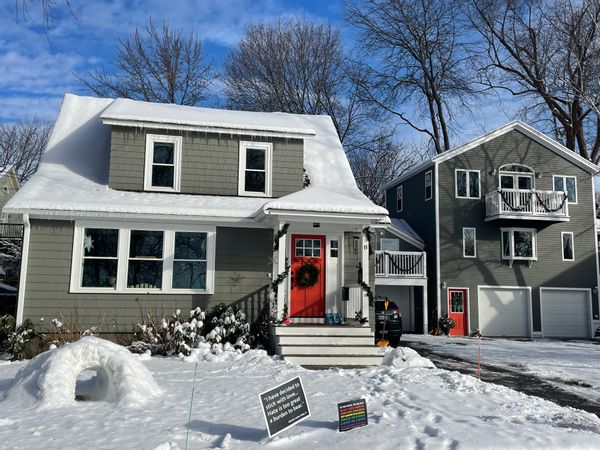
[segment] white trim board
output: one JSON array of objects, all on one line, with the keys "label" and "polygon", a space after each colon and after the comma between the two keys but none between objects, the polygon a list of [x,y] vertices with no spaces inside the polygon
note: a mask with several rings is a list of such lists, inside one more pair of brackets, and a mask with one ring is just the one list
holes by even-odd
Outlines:
[{"label": "white trim board", "polygon": [[18,326],[23,323],[25,294],[26,292],[26,284],[28,265],[29,252],[31,228],[28,214],[23,214],[23,220],[24,230],[20,274],[17,306],[16,319],[16,325]]}]

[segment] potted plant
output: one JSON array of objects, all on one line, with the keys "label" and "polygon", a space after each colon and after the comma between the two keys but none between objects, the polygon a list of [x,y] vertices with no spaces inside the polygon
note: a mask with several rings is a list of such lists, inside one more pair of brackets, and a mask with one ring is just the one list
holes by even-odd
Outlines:
[{"label": "potted plant", "polygon": [[440,318],[439,321],[439,326],[444,335],[449,335],[451,329],[455,328],[456,324],[454,320],[450,319],[447,314]]}]

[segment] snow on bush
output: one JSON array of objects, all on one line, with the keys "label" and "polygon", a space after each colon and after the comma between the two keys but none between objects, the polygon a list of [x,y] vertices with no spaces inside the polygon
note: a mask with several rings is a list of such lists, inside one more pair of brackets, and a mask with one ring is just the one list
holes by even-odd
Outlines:
[{"label": "snow on bush", "polygon": [[205,338],[207,342],[215,344],[226,343],[232,344],[236,348],[245,351],[251,347],[247,344],[250,326],[246,321],[246,316],[241,310],[223,305],[218,305],[212,315],[209,326],[213,328],[207,331]]},{"label": "snow on bush", "polygon": [[402,369],[419,367],[428,368],[435,368],[435,365],[428,359],[420,356],[417,352],[412,349],[403,347],[399,347],[394,349],[389,348],[384,357],[382,364],[384,366],[391,367],[397,369]]},{"label": "snow on bush", "polygon": [[109,341],[94,337],[84,337],[78,341],[43,353],[31,360],[19,370],[6,393],[5,398],[20,400],[45,408],[52,408],[71,405],[75,402],[77,378],[82,372],[91,369],[98,373],[95,392],[87,392],[91,397],[117,403],[120,406],[136,406],[161,394],[161,390],[146,367],[125,348]]}]

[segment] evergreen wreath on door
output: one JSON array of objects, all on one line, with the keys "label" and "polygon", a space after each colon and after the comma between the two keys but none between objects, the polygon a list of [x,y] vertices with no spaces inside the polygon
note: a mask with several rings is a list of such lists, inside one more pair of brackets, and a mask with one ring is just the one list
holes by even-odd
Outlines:
[{"label": "evergreen wreath on door", "polygon": [[308,261],[304,261],[300,267],[296,271],[295,277],[295,281],[298,287],[303,288],[307,288],[315,286],[319,280],[320,270],[314,263]]}]

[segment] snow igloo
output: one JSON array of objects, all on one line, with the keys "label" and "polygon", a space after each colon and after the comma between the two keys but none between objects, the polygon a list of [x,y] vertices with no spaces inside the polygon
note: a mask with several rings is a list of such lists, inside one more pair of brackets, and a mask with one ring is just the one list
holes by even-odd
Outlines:
[{"label": "snow igloo", "polygon": [[78,400],[91,400],[113,402],[121,406],[136,406],[160,395],[161,390],[154,380],[149,370],[132,354],[125,348],[109,341],[95,337],[85,337],[77,341],[43,353],[32,359],[19,370],[6,393],[5,398],[24,401],[28,399],[42,407],[58,407],[72,404]]}]

